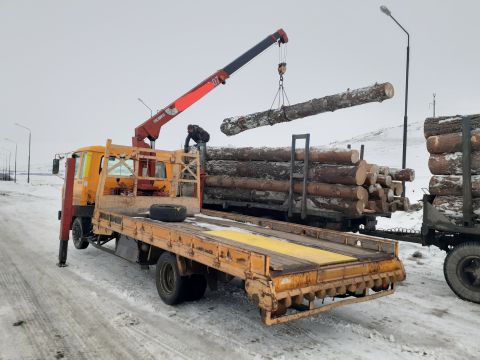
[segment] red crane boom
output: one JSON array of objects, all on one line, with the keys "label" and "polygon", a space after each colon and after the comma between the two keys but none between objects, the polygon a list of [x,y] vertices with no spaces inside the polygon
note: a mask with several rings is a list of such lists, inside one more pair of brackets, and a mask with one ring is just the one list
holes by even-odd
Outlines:
[{"label": "red crane boom", "polygon": [[224,84],[226,80],[236,71],[270,46],[276,43],[281,44],[289,42],[287,35],[281,28],[271,35],[270,35],[222,69],[217,71],[199,84],[163,109],[158,112],[135,129],[135,135],[132,139],[132,145],[138,147],[149,147],[144,140],[149,139],[152,143],[157,139],[160,133],[161,127],[199,100],[221,83]]}]

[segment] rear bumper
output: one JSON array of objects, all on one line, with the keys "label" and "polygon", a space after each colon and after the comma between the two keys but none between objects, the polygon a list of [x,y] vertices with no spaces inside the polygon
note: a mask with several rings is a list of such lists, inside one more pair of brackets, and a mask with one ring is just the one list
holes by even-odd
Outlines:
[{"label": "rear bumper", "polygon": [[[262,311],[262,319],[265,324],[272,325],[318,314],[343,305],[372,300],[393,293],[397,283],[402,281],[407,277],[402,263],[398,258],[379,262],[340,266],[335,266],[325,269],[294,274],[281,275],[273,278],[267,282],[259,280],[247,279],[246,284],[246,290],[253,302],[257,304]],[[323,305],[325,298],[332,298],[335,302]]]}]

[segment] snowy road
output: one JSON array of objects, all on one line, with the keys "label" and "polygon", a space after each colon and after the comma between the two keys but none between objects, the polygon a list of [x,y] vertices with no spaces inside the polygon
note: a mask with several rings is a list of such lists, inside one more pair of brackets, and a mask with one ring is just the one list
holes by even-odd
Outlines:
[{"label": "snowy road", "polygon": [[[36,176],[31,185],[0,182],[0,359],[51,359],[55,358],[80,359],[108,359],[199,358],[212,359],[237,358],[280,359],[284,358],[373,359],[388,357],[392,359],[480,359],[478,333],[480,326],[480,306],[457,299],[445,283],[442,272],[443,252],[433,248],[429,249],[409,244],[401,244],[401,254],[407,270],[407,279],[394,295],[370,302],[340,308],[323,315],[269,328],[261,324],[257,310],[235,283],[222,286],[218,292],[210,292],[200,301],[173,307],[163,304],[156,293],[153,269],[144,272],[138,266],[90,247],[82,252],[69,245],[68,268],[56,268],[58,245],[58,223],[56,213],[60,205],[60,180],[49,176]],[[415,223],[419,214],[402,214]],[[422,252],[423,258],[410,257],[417,249]],[[18,327],[12,324],[23,321]]]}]

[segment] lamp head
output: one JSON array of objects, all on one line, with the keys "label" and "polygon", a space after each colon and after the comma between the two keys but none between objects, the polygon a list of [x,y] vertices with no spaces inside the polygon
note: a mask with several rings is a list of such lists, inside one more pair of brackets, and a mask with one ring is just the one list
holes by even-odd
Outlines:
[{"label": "lamp head", "polygon": [[380,9],[385,15],[390,16],[391,16],[391,12],[385,5],[381,5],[380,8]]}]

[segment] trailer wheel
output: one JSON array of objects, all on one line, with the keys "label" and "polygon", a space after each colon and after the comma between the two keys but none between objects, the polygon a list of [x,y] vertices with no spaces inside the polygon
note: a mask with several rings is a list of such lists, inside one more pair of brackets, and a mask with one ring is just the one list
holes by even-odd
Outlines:
[{"label": "trailer wheel", "polygon": [[167,222],[181,222],[185,220],[187,210],[185,206],[177,205],[153,204],[150,208],[150,218],[156,220]]},{"label": "trailer wheel", "polygon": [[174,305],[180,303],[185,299],[185,295],[188,284],[187,278],[181,276],[178,267],[176,257],[173,253],[165,252],[159,257],[156,267],[156,285],[158,293],[163,302],[169,305]]},{"label": "trailer wheel", "polygon": [[207,286],[207,281],[205,276],[200,274],[193,274],[187,279],[187,283],[185,301],[195,301],[200,300],[204,296]]},{"label": "trailer wheel", "polygon": [[461,299],[477,303],[480,303],[480,243],[472,242],[466,242],[454,247],[451,251],[449,251],[444,263],[444,273],[447,283],[455,294]]},{"label": "trailer wheel", "polygon": [[86,240],[82,238],[89,232],[88,226],[89,225],[84,222],[86,221],[82,221],[82,218],[76,217],[73,222],[72,225],[72,238],[74,245],[76,249],[86,249],[90,243]]}]

